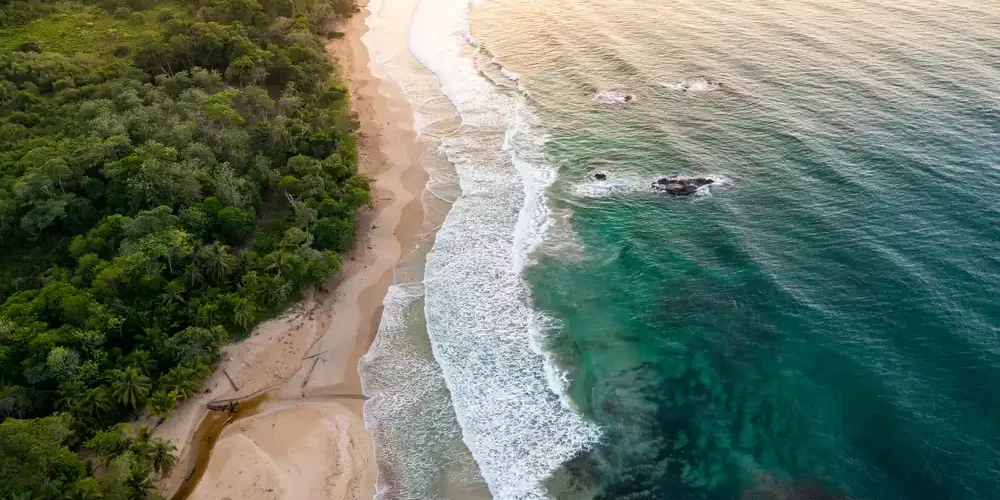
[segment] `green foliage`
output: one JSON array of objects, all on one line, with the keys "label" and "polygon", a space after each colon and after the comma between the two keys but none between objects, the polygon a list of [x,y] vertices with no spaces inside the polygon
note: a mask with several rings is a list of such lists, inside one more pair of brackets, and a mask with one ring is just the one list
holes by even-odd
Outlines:
[{"label": "green foliage", "polygon": [[85,464],[65,445],[73,435],[68,417],[64,415],[54,415],[49,417],[31,420],[8,419],[0,425],[0,483],[3,487],[4,494],[14,498],[20,495],[29,495],[33,498],[57,498],[62,491],[86,476]]},{"label": "green foliage", "polygon": [[117,399],[119,403],[134,410],[138,408],[145,403],[151,387],[149,377],[145,376],[135,367],[129,367],[124,370],[111,370],[109,374],[112,384],[112,396]]},{"label": "green foliage", "polygon": [[104,479],[119,477],[118,481],[125,484],[131,491],[131,497],[146,498],[151,491],[149,480],[150,471],[160,475],[169,474],[176,462],[176,447],[168,441],[152,438],[152,431],[147,427],[133,428],[126,424],[121,423],[97,433],[82,446],[101,459],[110,472]]},{"label": "green foliage", "polygon": [[[37,498],[144,498],[153,493],[150,477],[173,467],[172,446],[121,423],[146,410],[165,419],[179,402],[196,394],[217,359],[220,347],[296,300],[305,288],[323,283],[340,268],[339,253],[352,247],[356,212],[370,204],[367,181],[356,174],[354,124],[343,88],[335,81],[321,41],[333,17],[353,11],[353,3],[339,0],[203,0],[180,5],[165,1],[115,0],[87,3],[17,0],[0,4],[0,423],[0,492]],[[87,465],[76,455],[82,446],[106,466],[100,479],[90,478]]]},{"label": "green foliage", "polygon": [[175,390],[161,389],[152,394],[148,403],[148,407],[151,412],[161,418],[166,418],[171,414],[182,396]]},{"label": "green foliage", "polygon": [[253,216],[249,213],[236,207],[226,207],[219,211],[217,216],[218,224],[218,233],[228,242],[237,244],[245,240],[252,232],[254,223]]},{"label": "green foliage", "polygon": [[316,248],[332,250],[339,252],[347,251],[353,246],[355,227],[352,222],[341,218],[331,217],[326,217],[318,220],[314,228],[315,244]]},{"label": "green foliage", "polygon": [[10,27],[0,31],[0,51],[9,51],[31,42],[37,42],[40,48],[49,51],[68,54],[87,53],[106,59],[113,59],[115,48],[120,45],[143,45],[156,38],[162,26],[156,19],[160,11],[172,11],[175,7],[165,4],[153,11],[133,13],[129,7],[123,5],[109,12],[99,7],[70,2],[59,2],[37,11],[49,14],[16,26],[0,21],[0,27]]},{"label": "green foliage", "polygon": [[151,464],[155,472],[160,475],[168,475],[172,470],[176,462],[176,447],[168,441],[160,440],[155,440],[150,451],[150,458]]}]

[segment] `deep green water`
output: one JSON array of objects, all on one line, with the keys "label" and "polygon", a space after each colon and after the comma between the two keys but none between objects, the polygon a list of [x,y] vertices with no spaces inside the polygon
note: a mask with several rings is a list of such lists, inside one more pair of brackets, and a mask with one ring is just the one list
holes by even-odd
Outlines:
[{"label": "deep green water", "polygon": [[[1000,498],[1000,4],[988,1],[764,1],[682,0],[674,2],[571,0],[490,0],[472,10],[472,31],[482,47],[517,74],[549,141],[548,154],[560,171],[548,200],[560,219],[537,263],[526,272],[534,306],[557,321],[546,342],[571,380],[569,394],[582,413],[605,431],[601,443],[576,463],[577,482],[593,484],[599,498],[733,499],[758,493],[763,498],[819,498],[819,489],[834,498],[926,500]],[[708,196],[669,198],[649,191],[650,180],[675,174],[725,177],[729,186]],[[670,85],[703,75],[724,83],[711,92],[684,92]],[[593,97],[602,90],[620,90],[637,96],[628,104],[599,104]],[[594,171],[606,172],[611,180],[602,184],[589,178]]]}]

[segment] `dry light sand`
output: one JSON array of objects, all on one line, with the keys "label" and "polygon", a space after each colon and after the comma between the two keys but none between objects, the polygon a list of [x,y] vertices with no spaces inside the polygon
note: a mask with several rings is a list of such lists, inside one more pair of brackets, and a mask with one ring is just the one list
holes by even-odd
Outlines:
[{"label": "dry light sand", "polygon": [[[363,423],[363,403],[357,364],[372,342],[380,319],[383,298],[392,281],[395,264],[413,247],[414,235],[424,219],[421,195],[426,182],[410,108],[395,85],[372,76],[366,49],[360,39],[366,30],[364,9],[341,28],[346,36],[327,45],[328,53],[336,60],[352,93],[352,104],[360,120],[359,154],[361,171],[373,180],[374,211],[361,218],[358,242],[352,253],[344,258],[343,270],[328,286],[330,292],[311,293],[298,307],[278,319],[260,325],[247,340],[225,347],[218,369],[207,383],[205,393],[182,404],[176,413],[156,429],[157,436],[171,439],[177,445],[180,460],[173,474],[160,482],[160,490],[169,498],[188,498],[200,500],[317,499],[369,499],[374,496],[377,472],[371,439]],[[209,415],[205,403],[266,392],[268,396],[256,407],[232,417],[217,413],[210,417],[227,424],[220,434],[198,432],[200,423]]]}]

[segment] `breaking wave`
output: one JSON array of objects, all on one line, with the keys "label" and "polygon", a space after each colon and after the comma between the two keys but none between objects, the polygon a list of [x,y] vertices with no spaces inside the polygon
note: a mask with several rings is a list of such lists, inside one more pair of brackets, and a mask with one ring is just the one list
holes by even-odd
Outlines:
[{"label": "breaking wave", "polygon": [[531,309],[521,273],[550,225],[545,193],[556,174],[546,163],[543,149],[545,140],[532,125],[533,116],[519,94],[503,92],[484,78],[474,63],[475,48],[468,32],[468,0],[422,0],[415,9],[409,44],[412,54],[440,80],[441,88],[461,116],[462,126],[452,136],[441,139],[441,150],[455,166],[462,192],[438,233],[427,259],[425,278],[425,317],[432,350],[444,376],[464,439],[492,493],[496,499],[546,499],[542,483],[564,463],[593,445],[600,431],[562,403],[555,392],[557,375],[547,364],[532,335],[541,320]]}]

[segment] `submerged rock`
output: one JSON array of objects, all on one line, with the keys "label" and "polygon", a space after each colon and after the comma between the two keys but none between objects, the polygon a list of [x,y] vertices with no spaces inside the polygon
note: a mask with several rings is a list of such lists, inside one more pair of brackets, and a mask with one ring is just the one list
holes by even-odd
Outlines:
[{"label": "submerged rock", "polygon": [[593,178],[599,181],[603,181],[607,179],[607,174],[606,174],[602,172],[598,172],[593,174]]},{"label": "submerged rock", "polygon": [[702,76],[697,76],[681,82],[663,85],[670,89],[685,92],[697,93],[706,92],[710,92],[721,89],[724,84],[717,80],[710,77]]},{"label": "submerged rock", "polygon": [[716,183],[714,179],[706,178],[662,178],[653,183],[653,189],[673,196],[689,196],[695,194],[699,188]]},{"label": "submerged rock", "polygon": [[758,472],[758,484],[753,488],[744,492],[741,500],[849,500],[845,493],[837,488],[832,487],[815,477],[809,476],[798,480],[790,484],[783,484],[766,474]]}]

